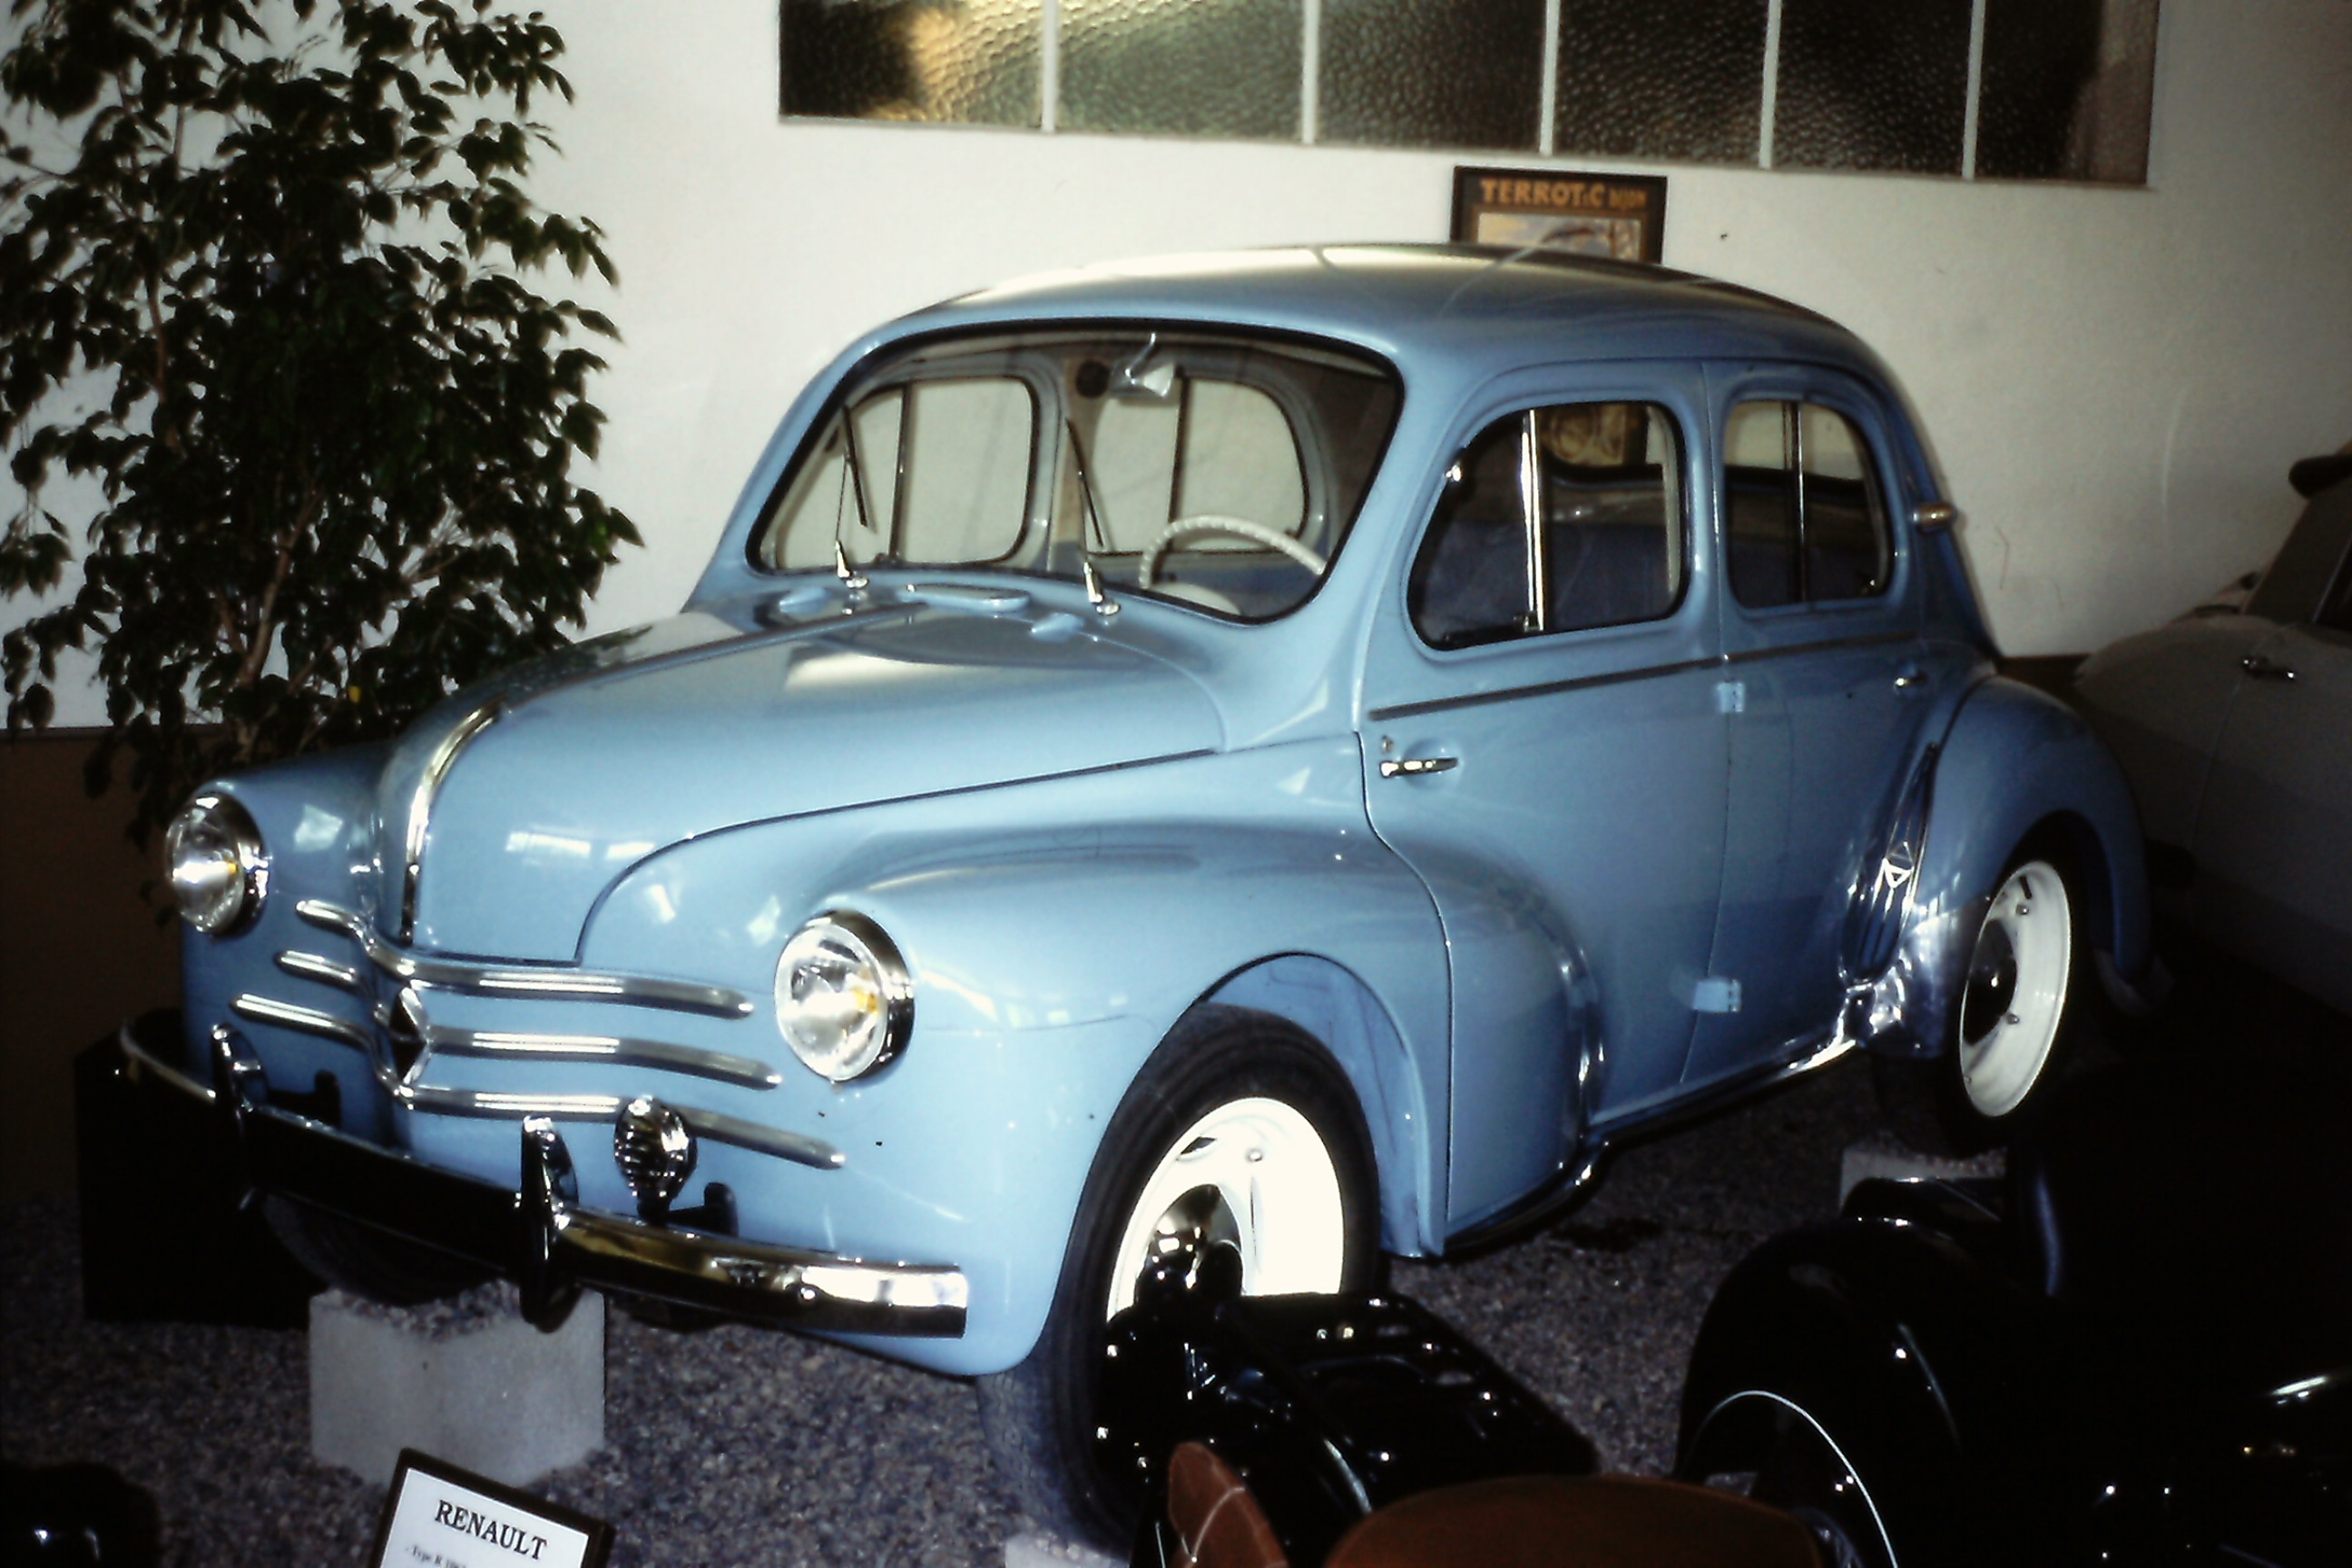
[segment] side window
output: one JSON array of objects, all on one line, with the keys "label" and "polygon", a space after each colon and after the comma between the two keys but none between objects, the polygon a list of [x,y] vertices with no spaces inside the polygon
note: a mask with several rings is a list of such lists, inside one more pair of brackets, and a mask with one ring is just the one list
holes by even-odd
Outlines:
[{"label": "side window", "polygon": [[1507,416],[1487,426],[1456,457],[1408,584],[1408,609],[1419,634],[1434,647],[1457,647],[1525,635],[1578,630],[1658,618],[1670,613],[1683,595],[1685,553],[1677,443],[1672,421],[1663,409],[1642,403],[1550,405]]},{"label": "side window", "polygon": [[1742,403],[1732,409],[1725,433],[1725,508],[1729,577],[1738,602],[1751,608],[1869,597],[1885,593],[1891,578],[1892,549],[1889,524],[1865,445],[1845,416],[1822,405],[1778,401]]}]

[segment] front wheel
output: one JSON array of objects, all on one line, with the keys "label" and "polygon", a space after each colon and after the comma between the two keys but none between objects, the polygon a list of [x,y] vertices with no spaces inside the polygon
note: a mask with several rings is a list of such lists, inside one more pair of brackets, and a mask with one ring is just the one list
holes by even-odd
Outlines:
[{"label": "front wheel", "polygon": [[1244,1294],[1326,1293],[1372,1288],[1380,1268],[1376,1174],[1366,1126],[1349,1083],[1323,1048],[1292,1024],[1267,1015],[1211,1005],[1191,1014],[1149,1059],[1110,1122],[1088,1175],[1048,1321],[1030,1357],[1013,1370],[979,1380],[982,1420],[1001,1478],[1017,1505],[1038,1526],[1067,1539],[1114,1547],[1127,1540],[1140,1497],[1098,1473],[1093,1439],[1097,1371],[1104,1322],[1134,1301],[1138,1280],[1162,1260],[1227,1246],[1239,1257]]},{"label": "front wheel", "polygon": [[2004,1142],[2032,1120],[2065,1071],[2094,977],[2082,942],[2082,912],[2066,861],[2053,847],[2029,847],[2008,866],[1980,916],[1948,1048],[1940,1058],[1922,1063],[1879,1060],[1880,1100],[1894,1130],[1908,1142],[1928,1152],[1966,1152]]}]

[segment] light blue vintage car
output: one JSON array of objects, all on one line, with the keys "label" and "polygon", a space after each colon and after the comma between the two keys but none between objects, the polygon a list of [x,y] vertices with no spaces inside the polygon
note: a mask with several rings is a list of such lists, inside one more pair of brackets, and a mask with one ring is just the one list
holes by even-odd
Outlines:
[{"label": "light blue vintage car", "polygon": [[1886,370],[1837,325],[1755,293],[1670,271],[1534,252],[1370,246],[1138,262],[1007,285],[921,311],[855,342],[784,417],[684,614],[522,667],[445,703],[402,742],[225,778],[198,795],[170,834],[186,942],[184,1033],[126,1042],[147,1079],[213,1102],[296,1249],[331,1279],[411,1298],[502,1271],[551,1320],[579,1286],[805,1329],[983,1383],[984,1410],[1034,1512],[1080,1527],[1113,1502],[1086,1463],[1094,1332],[1154,1258],[1230,1241],[1252,1292],[1325,1290],[1372,1279],[1382,1253],[1439,1255],[1572,1202],[1625,1137],[1866,1046],[1979,1136],[2030,1113],[2094,973],[2127,983],[2147,954],[2140,833],[2111,760],[2065,708],[1995,674],[1938,483]]}]

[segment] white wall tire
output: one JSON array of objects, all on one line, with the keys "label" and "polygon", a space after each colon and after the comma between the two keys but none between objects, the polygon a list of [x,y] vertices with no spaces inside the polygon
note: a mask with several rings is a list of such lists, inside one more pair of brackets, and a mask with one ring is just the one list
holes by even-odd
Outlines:
[{"label": "white wall tire", "polygon": [[[1110,1260],[1104,1319],[1133,1304],[1137,1281],[1156,1258],[1173,1248],[1203,1240],[1232,1244],[1240,1257],[1244,1295],[1336,1292],[1346,1276],[1346,1216],[1339,1173],[1315,1124],[1298,1109],[1277,1099],[1250,1095],[1218,1105],[1180,1133],[1160,1155],[1128,1213]],[[1213,1192],[1209,1203],[1189,1202]]]},{"label": "white wall tire", "polygon": [[1271,1015],[1206,1005],[1187,1016],[1143,1067],[1105,1131],[1076,1219],[1050,1317],[1036,1347],[1020,1366],[977,1380],[982,1426],[1002,1484],[1024,1516],[1054,1535],[1123,1552],[1139,1500],[1102,1476],[1095,1461],[1095,1394],[1103,1323],[1128,1303],[1161,1243],[1230,1242],[1241,1254],[1244,1294],[1373,1289],[1381,1266],[1377,1175],[1368,1127],[1347,1079],[1322,1047],[1294,1026]]},{"label": "white wall tire", "polygon": [[1961,1005],[1956,1056],[1962,1091],[1975,1114],[1995,1121],[2018,1110],[2045,1079],[2067,1011],[2074,973],[2074,916],[2066,881],[2054,864],[2034,858],[2014,866],[1994,894],[1981,921]]}]

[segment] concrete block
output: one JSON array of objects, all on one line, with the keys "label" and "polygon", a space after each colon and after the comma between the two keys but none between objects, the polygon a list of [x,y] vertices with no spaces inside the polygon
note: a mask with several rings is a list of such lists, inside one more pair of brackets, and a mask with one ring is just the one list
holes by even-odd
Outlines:
[{"label": "concrete block", "polygon": [[1108,1557],[1089,1548],[1039,1532],[1026,1531],[1011,1536],[1005,1543],[1005,1568],[1123,1568],[1123,1561]]},{"label": "concrete block", "polygon": [[390,1482],[402,1447],[412,1447],[509,1485],[520,1486],[580,1461],[603,1444],[604,1436],[604,1308],[600,1295],[585,1292],[560,1331],[545,1335],[521,1319],[513,1287],[498,1281],[452,1300],[413,1309],[389,1308],[331,1290],[314,1298],[310,1308],[310,1360],[313,1456],[380,1485]]},{"label": "concrete block", "polygon": [[1869,1179],[1950,1179],[2002,1175],[2005,1171],[2005,1150],[1996,1149],[1959,1160],[1919,1153],[1887,1134],[1880,1133],[1858,1141],[1843,1149],[1841,1161],[1840,1206],[1859,1182]]}]

